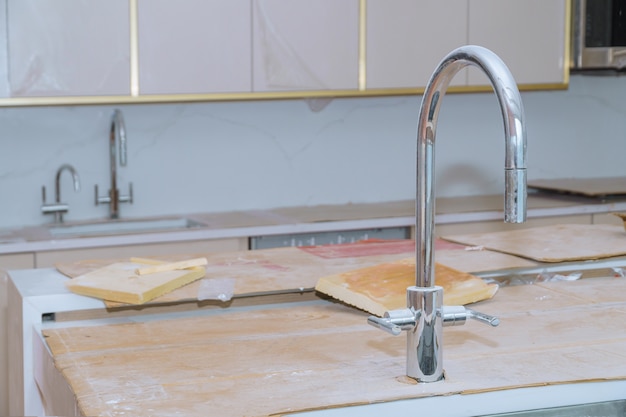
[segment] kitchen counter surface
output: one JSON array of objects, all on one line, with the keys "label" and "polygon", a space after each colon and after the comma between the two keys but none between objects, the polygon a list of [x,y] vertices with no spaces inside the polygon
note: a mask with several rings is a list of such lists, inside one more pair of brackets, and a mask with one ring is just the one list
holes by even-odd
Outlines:
[{"label": "kitchen counter surface", "polygon": [[[409,227],[415,224],[415,200],[381,203],[332,205],[221,213],[200,213],[181,216],[203,224],[198,227],[165,231],[77,237],[53,237],[46,226],[32,227],[0,231],[0,254],[5,254],[83,248],[229,238],[241,238],[285,234],[325,232],[330,231],[393,227]],[[498,195],[437,199],[436,224],[476,222],[502,219],[503,196]],[[626,210],[626,201],[602,202],[595,200],[530,194],[528,201],[528,218],[607,213]]]},{"label": "kitchen counter surface", "polygon": [[[188,402],[198,405],[198,414],[261,416],[307,410],[328,410],[351,405],[394,404],[401,400],[420,400],[488,392],[510,392],[527,387],[575,386],[603,381],[622,383],[618,396],[626,392],[626,278],[603,278],[624,270],[623,257],[583,264],[585,268],[604,268],[606,275],[586,274],[578,281],[502,287],[493,299],[476,304],[475,309],[501,317],[501,325],[495,329],[472,322],[463,327],[445,328],[444,340],[445,382],[415,385],[403,377],[405,362],[405,337],[393,337],[367,325],[365,313],[321,296],[310,289],[320,276],[371,262],[403,258],[415,251],[410,241],[359,243],[325,247],[312,258],[311,248],[285,248],[212,255],[228,276],[237,280],[233,302],[201,301],[188,296],[152,305],[112,308],[101,300],[72,294],[64,285],[68,278],[55,269],[10,270],[9,314],[17,319],[11,322],[10,352],[17,354],[8,362],[15,392],[11,392],[11,401],[25,401],[14,405],[18,415],[39,415],[40,394],[50,408],[58,400],[60,407],[48,409],[52,415],[71,415],[79,407],[88,415],[112,415],[125,410],[171,410]],[[514,270],[535,276],[545,276],[546,264]],[[446,246],[437,251],[440,257],[447,252],[478,253]],[[317,259],[318,267],[310,268],[305,260]],[[595,388],[584,392],[603,393],[609,390]],[[580,399],[571,393],[559,398]],[[494,403],[509,404],[507,399],[500,398]],[[549,267],[560,272],[560,263]],[[145,392],[152,394],[147,405]],[[243,273],[235,276],[233,267]]]},{"label": "kitchen counter surface", "polygon": [[[265,306],[245,311],[222,311],[216,314],[197,313],[186,317],[165,317],[124,323],[43,329],[55,366],[72,388],[77,406],[84,415],[172,416],[184,409],[185,415],[266,416],[421,398],[496,392],[506,395],[507,391],[519,388],[626,380],[626,278],[591,278],[572,282],[546,283],[502,288],[495,297],[476,306],[480,311],[500,316],[501,326],[493,328],[472,322],[462,327],[446,328],[444,334],[444,355],[445,381],[428,384],[416,384],[404,376],[406,337],[394,337],[368,326],[365,313],[336,303],[319,300],[295,305]],[[451,396],[447,408],[438,415],[449,415],[455,401]]]}]

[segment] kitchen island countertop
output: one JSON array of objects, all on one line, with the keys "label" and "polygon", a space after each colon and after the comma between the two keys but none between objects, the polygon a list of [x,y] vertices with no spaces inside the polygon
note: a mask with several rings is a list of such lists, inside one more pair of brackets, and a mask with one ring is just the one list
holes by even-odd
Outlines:
[{"label": "kitchen island countertop", "polygon": [[[249,286],[268,265],[284,285],[266,296],[243,288],[241,298],[233,298],[233,303],[185,300],[121,309],[109,308],[103,301],[70,293],[64,285],[68,278],[55,269],[10,270],[9,291],[9,315],[20,318],[12,322],[14,338],[9,340],[11,353],[24,353],[9,362],[9,370],[19,391],[11,395],[12,400],[23,400],[29,416],[39,411],[31,408],[43,394],[48,406],[59,400],[74,410],[80,408],[85,414],[116,415],[109,407],[123,403],[125,408],[145,407],[145,391],[156,394],[149,404],[163,402],[162,408],[182,406],[180,401],[198,403],[201,416],[226,406],[231,415],[268,415],[296,411],[382,403],[485,392],[509,392],[518,388],[586,384],[601,381],[626,382],[626,299],[626,279],[607,275],[626,269],[624,258],[610,258],[584,267],[603,268],[607,273],[573,281],[502,287],[494,298],[474,305],[477,310],[498,316],[502,323],[497,329],[470,322],[465,326],[444,329],[444,367],[447,379],[440,383],[415,385],[404,377],[406,337],[393,337],[367,325],[365,313],[304,289],[312,286],[318,276],[332,272],[308,268],[295,253],[309,253],[303,248],[283,248],[213,255],[247,261],[262,256],[288,254],[300,260],[284,271],[279,261],[236,264],[256,266],[239,278]],[[358,246],[369,253],[372,245],[395,247],[389,259],[403,258],[414,251],[410,241],[349,244],[351,257]],[[356,259],[348,257],[330,258],[323,260],[334,268],[354,268]],[[545,264],[516,271],[544,272]],[[73,415],[66,409],[54,408],[56,415]],[[449,248],[438,253],[460,251]]]},{"label": "kitchen island countertop", "polygon": [[122,411],[137,416],[172,415],[181,410],[187,415],[264,416],[419,398],[488,392],[503,392],[518,388],[626,380],[626,280],[622,278],[590,278],[572,282],[547,283],[502,288],[496,297],[477,306],[483,312],[500,316],[501,326],[492,328],[472,322],[462,327],[446,328],[444,336],[444,366],[447,378],[439,383],[417,384],[404,377],[405,355],[405,337],[393,337],[367,325],[365,313],[339,304],[322,300],[277,307],[262,306],[254,310],[182,317],[97,326],[48,328],[43,330],[54,363],[74,392],[76,403],[84,415],[118,415]]}]

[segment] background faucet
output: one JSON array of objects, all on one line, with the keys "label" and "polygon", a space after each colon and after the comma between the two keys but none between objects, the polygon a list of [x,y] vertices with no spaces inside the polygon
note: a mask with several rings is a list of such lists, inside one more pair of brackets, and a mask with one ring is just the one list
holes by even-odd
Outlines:
[{"label": "background faucet", "polygon": [[499,322],[498,318],[470,310],[462,306],[443,307],[443,289],[434,283],[434,249],[433,245],[435,204],[434,163],[434,148],[437,119],[442,99],[452,78],[463,68],[469,65],[476,66],[487,75],[498,99],[504,122],[506,147],[505,162],[505,222],[522,223],[526,218],[526,139],[522,101],[516,84],[509,70],[497,55],[487,49],[477,46],[463,46],[449,53],[436,68],[426,87],[419,115],[418,131],[416,206],[416,285],[407,289],[407,309],[386,312],[383,318],[372,316],[368,318],[368,323],[398,336],[403,330],[407,331],[407,375],[419,382],[433,382],[443,379],[442,353],[442,340],[443,326],[464,324],[468,317],[496,327]]},{"label": "background faucet", "polygon": [[129,183],[129,195],[120,195],[117,186],[117,156],[116,145],[119,144],[119,160],[120,166],[126,166],[127,162],[127,142],[125,125],[122,113],[119,109],[115,109],[112,116],[109,139],[110,161],[110,188],[107,197],[100,197],[97,184],[95,187],[95,205],[104,204],[109,204],[109,218],[114,219],[119,218],[119,202],[128,202],[132,204],[133,200],[133,194],[132,183]]},{"label": "background faucet", "polygon": [[44,185],[42,188],[42,197],[43,203],[41,210],[43,214],[54,214],[55,218],[55,223],[63,223],[63,214],[69,210],[69,206],[65,203],[61,203],[60,182],[61,173],[65,170],[67,170],[71,173],[73,181],[74,189],[77,193],[80,189],[80,180],[77,172],[74,167],[68,164],[63,164],[57,169],[55,180],[55,203],[50,204],[46,204],[46,190]]}]

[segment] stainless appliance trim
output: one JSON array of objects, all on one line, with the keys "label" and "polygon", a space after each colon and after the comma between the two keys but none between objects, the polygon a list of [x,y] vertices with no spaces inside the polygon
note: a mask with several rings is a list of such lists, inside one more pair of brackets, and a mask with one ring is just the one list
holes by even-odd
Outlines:
[{"label": "stainless appliance trim", "polygon": [[[575,70],[601,69],[626,70],[626,45],[587,46],[585,43],[588,17],[587,12],[587,0],[573,0],[572,7],[572,11],[571,48],[572,46],[570,67]],[[607,21],[602,25],[609,25],[614,19],[614,13],[608,10],[604,17]],[[596,2],[599,0],[591,0]]]}]

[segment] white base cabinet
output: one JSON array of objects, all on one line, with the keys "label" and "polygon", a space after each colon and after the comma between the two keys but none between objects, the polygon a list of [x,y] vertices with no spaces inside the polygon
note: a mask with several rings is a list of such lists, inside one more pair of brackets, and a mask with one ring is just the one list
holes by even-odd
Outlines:
[{"label": "white base cabinet", "polygon": [[30,269],[35,267],[35,253],[18,253],[16,254],[8,254],[0,255],[0,270],[21,269]]}]

